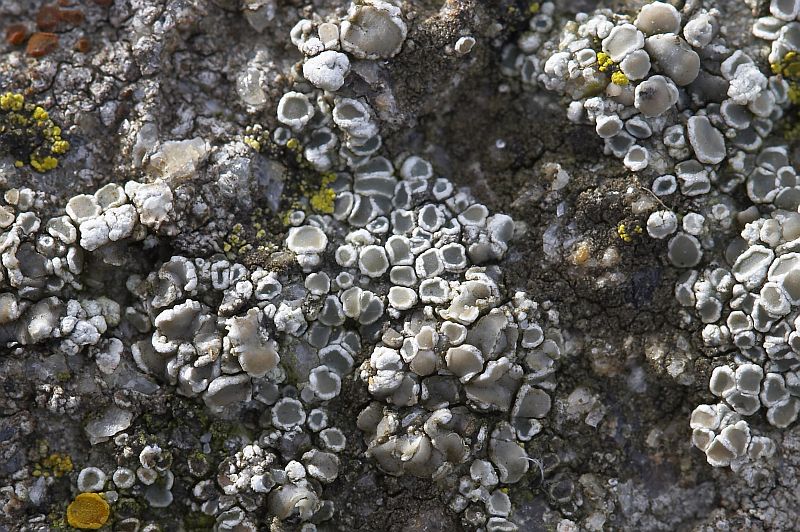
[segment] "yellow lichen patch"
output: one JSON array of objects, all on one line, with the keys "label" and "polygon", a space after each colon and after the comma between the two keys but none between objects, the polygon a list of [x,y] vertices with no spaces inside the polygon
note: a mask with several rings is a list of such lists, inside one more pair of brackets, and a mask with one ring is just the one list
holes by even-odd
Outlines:
[{"label": "yellow lichen patch", "polygon": [[789,87],[788,95],[790,102],[794,105],[800,105],[800,82],[792,82]]},{"label": "yellow lichen patch", "polygon": [[[336,192],[332,186],[338,177],[335,173],[322,171],[306,159],[302,140],[296,137],[288,138],[287,131],[271,132],[259,124],[246,126],[242,139],[243,143],[273,160],[280,160],[283,175],[284,189],[277,212],[259,208],[253,210],[243,230],[227,235],[219,243],[221,249],[228,257],[247,261],[249,256],[256,257],[275,250],[285,228],[294,223],[293,213],[301,212],[306,215],[311,214],[333,214],[335,206]],[[240,256],[246,252],[246,257]]]},{"label": "yellow lichen patch", "polygon": [[800,110],[797,109],[800,104],[800,54],[796,51],[790,51],[784,56],[780,62],[771,64],[774,73],[783,77],[788,84],[788,91],[787,95],[790,102],[793,106],[788,109],[782,121],[783,135],[786,140],[793,142],[800,140]]},{"label": "yellow lichen patch", "polygon": [[314,183],[315,179],[304,179],[300,180],[296,192],[287,208],[280,216],[284,226],[291,226],[290,217],[294,211],[302,211],[307,214],[310,210],[317,213],[324,214],[332,214],[334,211],[336,195],[334,190],[331,186],[337,178],[336,174],[331,172],[321,174],[321,178],[318,182]]},{"label": "yellow lichen patch", "polygon": [[539,12],[540,8],[541,7],[539,2],[533,2],[528,6],[528,11],[530,15],[533,15]]},{"label": "yellow lichen patch", "polygon": [[796,51],[788,51],[781,60],[770,65],[774,74],[783,76],[784,78],[791,79],[796,79],[800,78],[800,54]]},{"label": "yellow lichen patch", "polygon": [[67,508],[67,520],[70,526],[80,529],[98,529],[105,525],[108,520],[110,513],[110,507],[103,497],[95,493],[81,493],[71,502]]},{"label": "yellow lichen patch", "polygon": [[6,92],[0,96],[0,110],[7,111],[21,111],[24,104],[24,95],[17,93]]},{"label": "yellow lichen patch", "polygon": [[283,225],[287,227],[290,226],[290,218],[293,210],[297,210],[295,209],[288,209],[282,213],[281,216],[281,221]]},{"label": "yellow lichen patch", "polygon": [[312,209],[318,213],[329,214],[334,213],[334,206],[336,195],[334,191],[330,186],[336,180],[336,175],[332,173],[328,173],[323,175],[322,181],[319,189],[309,195],[309,203]]},{"label": "yellow lichen patch", "polygon": [[14,157],[16,167],[22,167],[26,161],[38,172],[46,172],[58,167],[57,155],[62,155],[70,149],[70,143],[61,137],[61,128],[54,123],[44,108],[25,101],[25,97],[19,93],[6,92],[0,96],[0,155],[10,155]]},{"label": "yellow lichen patch", "polygon": [[53,169],[57,167],[58,163],[57,159],[51,156],[46,156],[42,158],[32,154],[30,161],[31,166],[39,172],[43,173]]},{"label": "yellow lichen patch", "polygon": [[51,148],[51,152],[57,154],[63,154],[67,152],[70,146],[68,142],[64,140],[54,141]]},{"label": "yellow lichen patch", "polygon": [[246,144],[256,151],[260,151],[261,149],[261,143],[257,140],[254,138],[249,136],[244,138],[244,143]]},{"label": "yellow lichen patch", "polygon": [[35,120],[39,121],[43,121],[49,119],[49,115],[46,110],[45,111],[42,107],[36,106],[34,110],[32,115]]},{"label": "yellow lichen patch", "polygon": [[617,227],[617,234],[623,242],[628,243],[632,242],[635,236],[642,234],[643,230],[638,224],[632,227],[628,227],[625,223],[620,223]]},{"label": "yellow lichen patch", "polygon": [[795,121],[784,126],[783,134],[785,139],[789,141],[796,141],[800,140],[800,116]]},{"label": "yellow lichen patch", "polygon": [[221,243],[222,250],[230,260],[242,260],[244,256],[253,251],[271,251],[272,244],[269,240],[269,236],[276,234],[275,228],[269,232],[264,224],[279,224],[270,210],[258,207],[250,213],[248,223],[244,224],[238,223],[232,227],[230,232]]},{"label": "yellow lichen patch", "polygon": [[329,188],[323,187],[310,197],[310,204],[313,210],[321,213],[330,214],[334,212],[334,208],[335,192]]},{"label": "yellow lichen patch", "polygon": [[39,476],[48,477],[52,475],[54,477],[59,478],[73,470],[73,465],[70,455],[59,453],[52,453],[38,464],[35,465],[32,475],[39,477]]},{"label": "yellow lichen patch", "polygon": [[629,84],[629,80],[624,73],[620,71],[612,72],[611,80],[614,84],[622,86]]},{"label": "yellow lichen patch", "polygon": [[256,125],[247,126],[244,133],[243,141],[247,146],[260,153],[264,147],[270,144],[269,132],[264,129],[260,124],[254,124]]},{"label": "yellow lichen patch", "polygon": [[789,85],[788,96],[792,104],[796,105],[800,104],[800,54],[796,51],[789,51],[779,61],[770,64],[771,69],[774,74],[780,76],[786,80]]},{"label": "yellow lichen patch", "polygon": [[611,68],[615,64],[608,54],[604,52],[598,52],[597,57],[598,71],[605,72]]},{"label": "yellow lichen patch", "polygon": [[231,232],[223,243],[222,246],[223,251],[229,259],[234,260],[240,255],[245,253],[253,248],[252,244],[248,242],[246,237],[244,235],[244,227],[239,222],[232,227]]}]

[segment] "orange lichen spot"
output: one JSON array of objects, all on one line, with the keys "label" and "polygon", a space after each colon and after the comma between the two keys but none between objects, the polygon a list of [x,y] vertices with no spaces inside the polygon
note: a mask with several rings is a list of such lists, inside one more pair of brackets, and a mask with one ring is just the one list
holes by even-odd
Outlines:
[{"label": "orange lichen spot", "polygon": [[573,251],[571,258],[573,263],[577,266],[582,266],[586,264],[591,257],[591,245],[587,241],[582,241],[577,245]]},{"label": "orange lichen spot", "polygon": [[37,26],[40,31],[50,32],[54,31],[63,23],[69,26],[77,26],[84,22],[85,17],[83,12],[78,9],[61,9],[58,5],[52,4],[41,6],[37,14],[36,20]]},{"label": "orange lichen spot", "polygon": [[110,514],[110,507],[103,497],[95,493],[81,493],[71,502],[67,508],[67,520],[70,526],[80,529],[99,529],[107,522]]},{"label": "orange lichen spot", "polygon": [[58,6],[54,5],[44,5],[38,10],[36,17],[36,25],[39,30],[45,32],[52,32],[57,28],[60,20],[60,10]]},{"label": "orange lichen spot", "polygon": [[75,50],[81,53],[87,53],[91,48],[91,43],[89,39],[85,37],[81,37],[76,41],[75,46]]},{"label": "orange lichen spot", "polygon": [[27,44],[26,53],[32,57],[41,57],[54,51],[58,47],[59,37],[52,33],[42,32],[38,32],[33,34]]},{"label": "orange lichen spot", "polygon": [[6,40],[8,44],[15,46],[23,44],[27,38],[29,33],[27,27],[23,24],[18,23],[9,25],[6,30]]},{"label": "orange lichen spot", "polygon": [[60,11],[59,15],[59,19],[64,22],[68,25],[73,26],[77,26],[83,23],[85,17],[84,13],[80,10],[76,9],[66,9]]}]

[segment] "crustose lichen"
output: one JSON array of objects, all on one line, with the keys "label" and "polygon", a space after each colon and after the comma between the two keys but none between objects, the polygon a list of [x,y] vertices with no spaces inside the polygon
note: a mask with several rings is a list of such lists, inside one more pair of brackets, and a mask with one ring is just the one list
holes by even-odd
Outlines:
[{"label": "crustose lichen", "polygon": [[53,122],[44,108],[25,101],[24,95],[20,93],[6,92],[0,95],[0,155],[14,157],[15,166],[22,167],[26,162],[37,171],[43,173],[58,167],[58,156],[65,154],[70,148],[69,142],[63,139],[61,128]]}]

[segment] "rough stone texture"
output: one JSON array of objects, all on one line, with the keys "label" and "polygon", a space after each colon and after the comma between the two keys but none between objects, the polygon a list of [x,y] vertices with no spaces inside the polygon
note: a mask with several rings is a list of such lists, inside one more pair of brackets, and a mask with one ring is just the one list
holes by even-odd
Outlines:
[{"label": "rough stone texture", "polygon": [[[99,467],[110,477],[118,466],[137,468],[146,445],[161,446],[152,469],[162,487],[174,475],[171,506],[150,507],[141,481],[132,489],[106,488],[112,514],[111,529],[157,524],[164,530],[210,530],[223,512],[205,506],[193,489],[205,479],[220,490],[219,472],[267,469],[238,453],[271,429],[269,389],[221,413],[209,410],[200,396],[142,365],[166,363],[162,354],[138,351],[134,346],[153,337],[152,319],[192,292],[190,276],[169,260],[176,255],[238,265],[292,279],[275,302],[301,298],[305,313],[316,303],[300,294],[304,267],[313,268],[315,257],[295,256],[286,248],[287,217],[301,209],[311,216],[326,212],[331,178],[303,161],[302,151],[268,140],[279,125],[275,110],[282,95],[303,85],[300,54],[289,35],[300,18],[342,19],[350,6],[346,1],[97,0],[80,4],[83,20],[65,14],[56,25],[58,48],[32,60],[23,45],[0,41],[1,87],[45,108],[71,145],[54,170],[38,173],[0,135],[0,190],[15,214],[33,212],[41,221],[39,236],[73,196],[92,193],[108,183],[152,183],[172,199],[132,198],[140,217],[120,241],[100,239],[89,247],[63,243],[86,260],[59,285],[46,285],[53,276],[33,246],[22,245],[0,266],[0,293],[11,293],[44,317],[81,323],[37,342],[42,321],[0,323],[0,529],[44,531],[66,526],[65,508],[77,493],[77,473],[87,466]],[[509,518],[522,530],[640,530],[791,530],[800,519],[796,502],[800,473],[800,434],[795,424],[778,431],[762,412],[748,419],[752,429],[776,442],[776,456],[732,470],[712,468],[690,441],[689,417],[695,406],[713,399],[706,385],[715,365],[734,362],[733,351],[704,342],[704,323],[675,299],[682,272],[667,261],[667,242],[640,232],[651,212],[667,209],[683,214],[707,208],[719,197],[731,205],[730,226],[717,225],[701,237],[707,252],[697,270],[725,262],[728,243],[738,239],[751,205],[742,181],[727,186],[723,161],[712,191],[698,199],[677,193],[659,200],[649,190],[654,175],[672,173],[666,148],[654,151],[653,174],[632,174],[604,148],[592,125],[567,120],[568,98],[526,86],[502,60],[506,44],[518,42],[535,13],[528,1],[410,0],[398,3],[409,30],[400,53],[387,61],[354,61],[338,97],[359,98],[371,107],[383,141],[379,154],[393,161],[414,153],[429,160],[438,175],[467,188],[491,212],[513,216],[516,235],[501,263],[504,298],[522,290],[554,315],[567,340],[549,393],[553,405],[539,434],[523,444],[532,464],[523,480],[508,487],[514,510]],[[458,511],[451,505],[469,461],[435,479],[388,475],[366,456],[368,442],[356,418],[374,399],[357,374],[380,335],[400,318],[386,315],[373,330],[348,319],[346,326],[365,338],[338,397],[324,404],[329,426],[341,429],[347,438],[336,481],[311,490],[334,504],[333,514],[316,529],[416,531],[481,529],[482,502]],[[727,51],[745,49],[767,76],[770,46],[750,35],[753,19],[768,14],[767,2],[714,2],[701,7],[718,9]],[[253,298],[267,305],[267,282],[252,275],[234,288],[210,289],[212,276],[200,283],[201,315],[220,322],[219,351],[224,351],[224,319],[244,314]],[[289,340],[298,310],[273,308],[280,330],[260,330],[262,343],[276,338],[282,365],[281,394],[302,396],[305,375],[319,363]],[[558,42],[556,33],[579,13],[605,7],[634,19],[643,1],[558,1],[542,41]],[[134,414],[123,438],[91,444],[84,429],[108,409]],[[281,470],[319,442],[308,430],[266,445]],[[0,30],[18,22],[34,29],[44,2],[5,0],[0,3]],[[273,522],[263,497],[246,510],[248,522],[259,530],[301,530],[299,516]],[[181,342],[198,357],[215,349],[199,316]],[[120,366],[109,374],[98,370],[111,337],[124,343]],[[465,417],[473,434],[508,417],[492,412]],[[769,134],[776,143],[797,124],[797,110],[790,108]],[[476,45],[463,57],[452,49],[465,34],[475,38]],[[339,269],[329,246],[319,259],[333,278]],[[326,236],[338,245],[346,233],[338,226]],[[790,144],[786,165],[797,167],[797,147]],[[170,166],[170,152],[187,146],[195,151],[182,154]],[[116,312],[103,308],[101,297],[119,303]],[[753,217],[768,216],[775,205],[767,203]],[[4,260],[11,255],[4,236],[0,240]],[[252,503],[237,492],[238,507]],[[16,234],[27,232],[23,214]],[[21,290],[15,272],[29,285]]]}]

